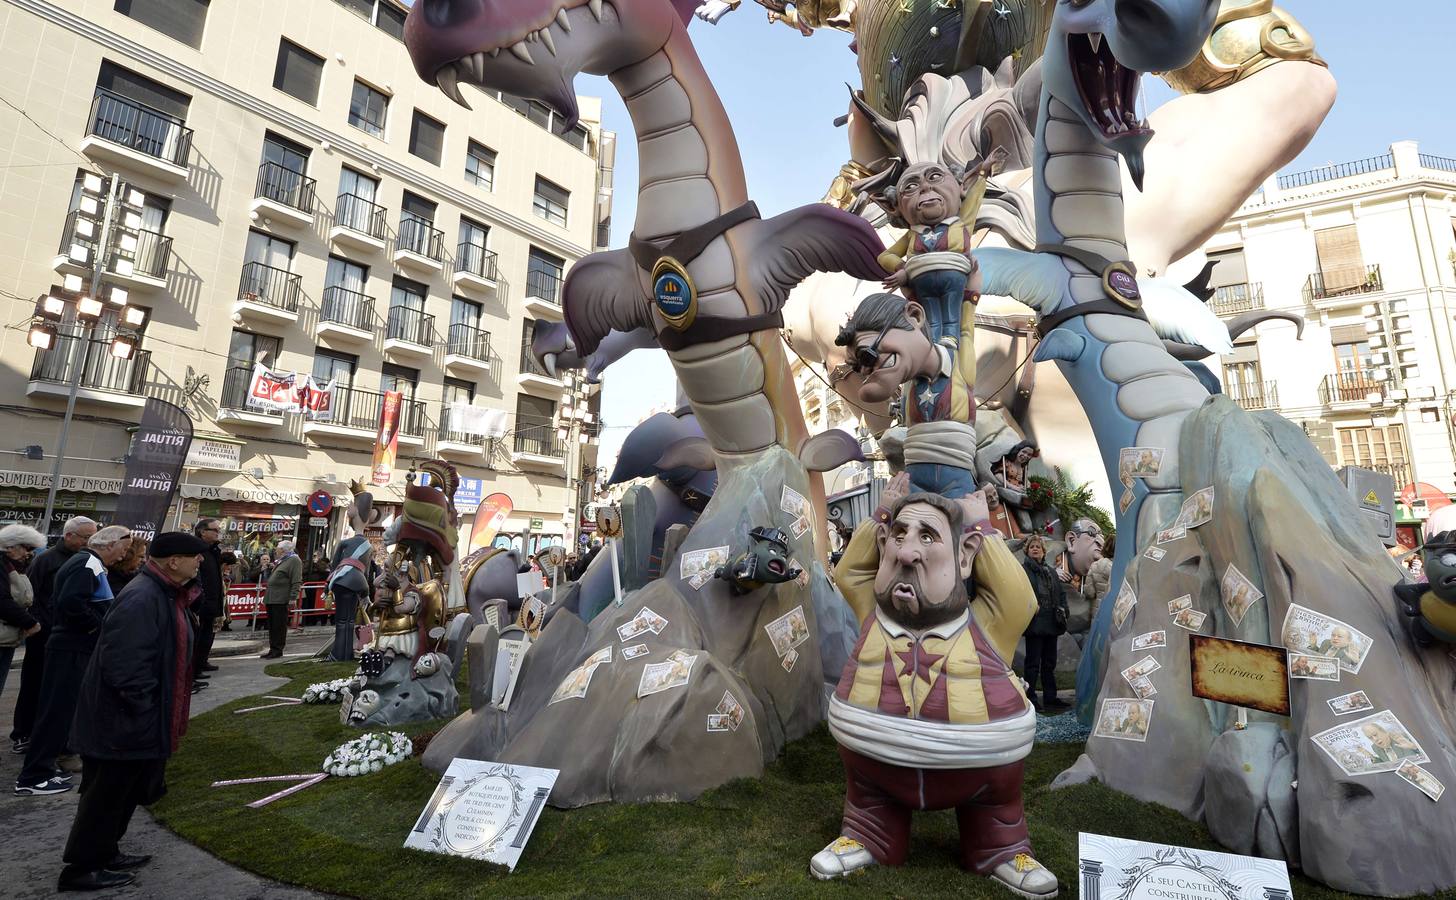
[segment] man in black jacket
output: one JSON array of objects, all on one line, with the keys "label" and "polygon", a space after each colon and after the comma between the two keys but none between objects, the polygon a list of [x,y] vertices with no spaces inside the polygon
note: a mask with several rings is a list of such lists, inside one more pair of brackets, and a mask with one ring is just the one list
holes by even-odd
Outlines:
[{"label": "man in black jacket", "polygon": [[142,571],[122,592],[105,622],[83,681],[71,739],[84,764],[81,797],[63,857],[66,864],[59,877],[59,890],[92,890],[128,884],[151,857],[123,854],[118,847],[137,805],[149,805],[165,795],[165,767],[186,729],[190,704],[192,629],[188,610],[200,589],[195,581],[207,547],[201,539],[181,531],[158,534]]},{"label": "man in black jacket", "polygon": [[201,591],[194,610],[198,620],[197,632],[192,659],[194,678],[205,679],[208,673],[219,668],[207,661],[213,644],[215,621],[225,614],[225,593],[221,566],[235,562],[233,554],[220,548],[221,531],[220,522],[213,518],[202,518],[195,524],[194,533],[206,546],[197,578]]},{"label": "man in black jacket", "polygon": [[39,708],[32,736],[14,792],[22,797],[60,793],[70,790],[70,780],[57,776],[57,759],[66,748],[81,682],[113,597],[106,570],[126,555],[132,540],[130,529],[120,526],[106,526],[93,534],[84,548],[66,561],[56,573],[52,607],[52,632],[46,648],[47,661],[43,673]]},{"label": "man in black jacket", "polygon": [[26,571],[31,584],[34,601],[29,613],[42,625],[39,632],[27,637],[11,734],[12,752],[22,754],[26,753],[34,723],[42,684],[46,644],[49,638],[51,625],[50,600],[57,570],[72,556],[83,548],[99,526],[93,519],[78,515],[64,522],[62,538],[58,542],[36,556]]}]

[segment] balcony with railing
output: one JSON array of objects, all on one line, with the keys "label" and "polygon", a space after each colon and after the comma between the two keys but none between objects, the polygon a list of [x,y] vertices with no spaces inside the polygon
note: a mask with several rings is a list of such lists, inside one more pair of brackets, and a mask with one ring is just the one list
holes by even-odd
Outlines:
[{"label": "balcony with railing", "polygon": [[431,221],[406,213],[401,216],[397,238],[394,260],[397,264],[428,273],[435,273],[443,270],[444,250],[444,232],[434,226]]},{"label": "balcony with railing", "polygon": [[243,267],[235,311],[267,320],[290,323],[297,320],[301,285],[301,276],[258,262],[248,262]]},{"label": "balcony with railing", "polygon": [[375,325],[374,320],[375,299],[360,292],[347,289],[340,285],[332,285],[325,288],[322,294],[319,318],[316,334],[321,337],[326,336],[357,342],[366,342],[372,340]]},{"label": "balcony with railing", "polygon": [[[111,245],[106,257],[104,271],[110,279],[132,289],[159,289],[165,287],[170,263],[172,239],[157,232],[142,228],[128,228],[114,224],[111,236]],[[54,270],[62,274],[90,275],[98,245],[100,226],[93,218],[78,210],[74,210],[66,217],[57,257],[51,263]]]},{"label": "balcony with railing", "polygon": [[275,162],[263,162],[259,168],[251,211],[290,224],[304,228],[312,227],[316,201],[316,180]]},{"label": "balcony with railing", "polygon": [[1224,393],[1245,410],[1277,410],[1279,406],[1277,385],[1275,381],[1251,382],[1232,381],[1224,384],[1223,389]]},{"label": "balcony with railing", "polygon": [[490,370],[491,362],[490,333],[482,329],[463,323],[456,323],[449,326],[444,363],[448,367],[474,372],[484,372]]},{"label": "balcony with railing", "polygon": [[1411,484],[1414,480],[1409,462],[1401,460],[1384,462],[1364,463],[1355,464],[1389,476],[1393,479],[1395,492],[1398,496],[1404,487]]},{"label": "balcony with railing", "polygon": [[1311,274],[1308,278],[1304,290],[1304,301],[1308,304],[1324,307],[1343,306],[1358,302],[1359,297],[1384,290],[1381,267],[1377,264],[1360,267],[1356,266],[1336,268]]},{"label": "balcony with railing", "polygon": [[129,98],[98,88],[94,95],[80,152],[92,158],[99,158],[172,181],[186,180],[194,131],[186,127],[183,120],[154,109]]},{"label": "balcony with railing", "polygon": [[521,386],[541,389],[546,392],[560,394],[565,388],[565,382],[558,377],[553,376],[536,360],[532,353],[529,336],[523,335],[520,351],[520,362],[517,380]]},{"label": "balcony with railing", "polygon": [[1262,283],[1239,283],[1216,288],[1209,306],[1217,316],[1229,316],[1262,309],[1265,307],[1263,288]]},{"label": "balcony with railing", "polygon": [[538,270],[529,270],[527,276],[525,298],[525,309],[536,317],[560,321],[562,317],[562,293],[564,278],[549,272]]},{"label": "balcony with railing", "polygon": [[254,371],[250,366],[235,366],[226,370],[224,374],[217,419],[219,423],[247,424],[273,427],[283,424],[283,413],[249,405],[248,398]]},{"label": "balcony with railing", "polygon": [[390,306],[387,317],[384,348],[385,352],[413,356],[428,355],[432,350],[434,342],[434,316],[426,314],[417,309],[401,306]]},{"label": "balcony with railing", "polygon": [[456,288],[467,288],[482,292],[493,291],[498,287],[497,255],[478,244],[463,242],[457,246],[457,250],[453,280]]},{"label": "balcony with railing", "polygon": [[334,224],[330,230],[330,241],[365,252],[381,252],[386,248],[387,228],[387,211],[385,207],[357,195],[347,193],[337,196],[334,212]]},{"label": "balcony with railing", "polygon": [[1325,376],[1321,383],[1319,394],[1321,405],[1332,407],[1347,406],[1353,408],[1366,408],[1383,402],[1385,398],[1385,383],[1374,379],[1369,373],[1358,371],[1343,371]]},{"label": "balcony with railing", "polygon": [[443,404],[440,409],[439,426],[436,449],[441,453],[464,457],[479,458],[492,439],[483,435],[454,430],[449,427],[449,407]]},{"label": "balcony with railing", "polygon": [[[364,390],[354,386],[335,386],[333,416],[327,421],[304,421],[304,435],[329,435],[365,440],[374,440],[377,436],[385,399],[384,392]],[[401,442],[416,445],[422,444],[427,427],[424,402],[406,397],[401,403],[399,414],[399,433]]]},{"label": "balcony with railing", "polygon": [[114,355],[111,337],[86,337],[79,332],[64,328],[54,338],[51,348],[36,351],[26,394],[63,398],[68,396],[72,382],[79,372],[78,399],[109,406],[139,408],[145,404],[145,394],[151,366],[149,350],[133,349],[129,358],[123,359]]},{"label": "balcony with railing", "polygon": [[1394,154],[1387,153],[1378,156],[1342,163],[1323,166],[1301,172],[1278,176],[1277,185],[1279,190],[1286,191],[1310,186],[1315,184],[1363,175],[1395,168]]},{"label": "balcony with railing", "polygon": [[518,467],[560,473],[565,471],[565,447],[558,437],[554,424],[531,417],[519,417],[513,436],[513,458]]}]

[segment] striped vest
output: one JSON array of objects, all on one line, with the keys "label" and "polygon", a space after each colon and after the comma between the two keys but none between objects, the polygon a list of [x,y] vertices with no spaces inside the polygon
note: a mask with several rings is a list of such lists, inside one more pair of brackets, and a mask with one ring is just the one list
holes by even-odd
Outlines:
[{"label": "striped vest", "polygon": [[868,619],[835,691],[839,699],[854,706],[895,717],[964,724],[976,724],[1011,719],[1025,714],[1028,704],[1019,679],[992,646],[973,616],[935,630],[918,640],[912,635],[888,628],[878,608]]}]

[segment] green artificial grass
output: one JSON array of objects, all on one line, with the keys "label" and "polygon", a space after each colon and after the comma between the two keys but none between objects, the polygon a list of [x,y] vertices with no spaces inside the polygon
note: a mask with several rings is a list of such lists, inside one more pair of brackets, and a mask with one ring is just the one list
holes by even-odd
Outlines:
[{"label": "green artificial grass", "polygon": [[[543,813],[514,875],[484,863],[403,849],[402,844],[439,779],[413,759],[362,778],[333,778],[256,811],[244,805],[287,785],[263,784],[211,788],[213,780],[317,772],[330,750],[361,732],[341,725],[334,705],[285,707],[236,716],[231,710],[259,704],[251,697],[196,717],[168,769],[169,793],[152,811],[166,827],[231,863],[275,880],[358,898],[389,898],[687,896],[843,897],[1012,897],[1003,889],[956,867],[956,827],[951,811],[916,815],[911,861],[898,869],[873,869],[844,881],[819,884],[808,875],[808,859],[838,834],[843,797],[842,771],[834,742],[824,729],[790,745],[760,780],[737,780],[689,804],[599,805]],[[1063,897],[1076,896],[1077,837],[1080,830],[1217,850],[1206,829],[1165,808],[1139,802],[1094,783],[1053,792],[1047,784],[1077,759],[1081,745],[1039,745],[1026,762],[1026,809],[1036,856],[1060,877]],[[289,663],[269,666],[268,673],[293,678],[292,684],[269,693],[298,697],[309,683],[350,675],[351,663]],[[1296,877],[1295,892],[1300,899],[1347,897]],[[413,737],[437,731],[444,721],[399,728]]]}]

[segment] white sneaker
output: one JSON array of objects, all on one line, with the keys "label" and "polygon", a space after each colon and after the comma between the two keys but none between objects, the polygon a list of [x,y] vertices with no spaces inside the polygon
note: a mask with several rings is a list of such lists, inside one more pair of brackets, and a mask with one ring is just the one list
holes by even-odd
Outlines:
[{"label": "white sneaker", "polygon": [[810,865],[811,873],[816,879],[825,880],[849,875],[875,864],[875,860],[868,850],[858,841],[847,837],[839,837],[814,856]]},{"label": "white sneaker", "polygon": [[1016,855],[1013,859],[996,867],[990,876],[1017,895],[1034,900],[1043,900],[1057,896],[1059,889],[1058,881],[1055,875],[1043,866],[1029,854],[1023,853]]}]

